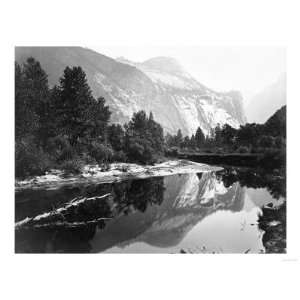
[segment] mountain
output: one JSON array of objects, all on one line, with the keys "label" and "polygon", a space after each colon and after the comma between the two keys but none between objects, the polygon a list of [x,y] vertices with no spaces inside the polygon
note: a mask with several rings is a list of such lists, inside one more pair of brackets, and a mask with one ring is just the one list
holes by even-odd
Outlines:
[{"label": "mountain", "polygon": [[281,74],[277,81],[272,84],[256,95],[252,98],[246,108],[247,120],[250,122],[263,123],[277,110],[281,107],[286,104],[286,74]]},{"label": "mountain", "polygon": [[286,138],[286,106],[287,105],[283,106],[279,109],[265,122],[264,126],[264,130],[270,134],[274,136],[280,136]]},{"label": "mountain", "polygon": [[15,60],[20,63],[25,62],[28,57],[32,56],[40,62],[43,68],[49,76],[49,82],[50,86],[57,84],[66,66],[81,66],[87,75],[88,82],[91,87],[95,97],[104,96],[112,112],[112,122],[125,123],[131,118],[133,113],[142,109],[148,112],[152,111],[155,119],[162,125],[165,131],[174,134],[180,128],[185,136],[194,133],[199,125],[206,135],[211,128],[215,127],[218,123],[223,124],[227,123],[236,128],[246,120],[243,108],[242,97],[238,91],[232,91],[225,93],[218,93],[204,86],[187,73],[184,69],[175,59],[167,57],[156,57],[140,63],[131,62],[123,58],[113,59],[86,48],[76,47],[15,47]]}]

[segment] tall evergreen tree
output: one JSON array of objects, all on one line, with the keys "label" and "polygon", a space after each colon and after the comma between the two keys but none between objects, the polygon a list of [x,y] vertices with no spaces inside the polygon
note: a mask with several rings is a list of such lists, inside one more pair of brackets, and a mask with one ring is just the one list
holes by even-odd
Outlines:
[{"label": "tall evergreen tree", "polygon": [[205,136],[200,127],[198,127],[195,135],[195,142],[197,146],[198,148],[199,146],[199,148],[203,146],[205,142]]},{"label": "tall evergreen tree", "polygon": [[221,146],[222,144],[223,139],[222,138],[222,129],[219,123],[218,123],[216,127],[215,126],[214,135],[214,141],[216,146]]},{"label": "tall evergreen tree", "polygon": [[180,129],[178,129],[175,139],[175,143],[177,147],[181,147],[179,146],[181,145],[183,141],[183,137],[182,133]]},{"label": "tall evergreen tree", "polygon": [[196,145],[195,136],[193,133],[192,136],[191,136],[189,145],[192,149],[195,148]]},{"label": "tall evergreen tree", "polygon": [[96,106],[91,90],[87,82],[86,75],[81,67],[66,67],[63,76],[60,80],[59,92],[59,101],[57,111],[58,116],[62,133],[68,136],[71,145],[75,145],[79,139],[84,137],[87,131],[90,127],[91,107]]},{"label": "tall evergreen tree", "polygon": [[47,127],[48,129],[49,107],[49,94],[48,77],[46,73],[42,68],[38,61],[31,57],[27,59],[27,60],[23,67],[23,70],[27,95],[27,100],[32,107],[33,110],[38,117],[37,133],[37,142],[40,144],[44,144],[48,136]]},{"label": "tall evergreen tree", "polygon": [[37,115],[34,110],[34,106],[30,104],[29,92],[27,86],[26,78],[22,68],[19,64],[15,63],[15,129],[16,141],[18,141],[22,138],[30,134],[34,134],[37,130],[39,125],[39,119]]},{"label": "tall evergreen tree", "polygon": [[88,136],[93,139],[97,138],[100,142],[107,143],[107,129],[111,114],[109,107],[105,105],[105,99],[102,97],[99,98],[93,102],[88,111],[88,119],[87,123],[88,129]]}]

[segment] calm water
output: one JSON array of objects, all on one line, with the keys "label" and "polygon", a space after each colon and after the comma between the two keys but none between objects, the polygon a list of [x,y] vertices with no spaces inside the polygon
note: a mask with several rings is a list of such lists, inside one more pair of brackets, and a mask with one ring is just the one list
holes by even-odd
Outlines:
[{"label": "calm water", "polygon": [[16,230],[15,239],[16,252],[63,252],[96,253],[100,252],[113,253],[266,253],[263,239],[264,231],[258,226],[258,220],[262,213],[262,207],[266,205],[279,206],[285,201],[284,183],[282,178],[273,174],[256,173],[254,170],[226,169],[219,173],[188,174],[127,181],[117,183],[72,187],[55,190],[29,190],[16,193],[16,222],[28,217],[34,217],[65,206],[71,200],[75,198],[100,196],[110,192],[107,198],[81,202],[78,206],[72,207],[59,214],[55,213],[35,223],[28,224]]}]

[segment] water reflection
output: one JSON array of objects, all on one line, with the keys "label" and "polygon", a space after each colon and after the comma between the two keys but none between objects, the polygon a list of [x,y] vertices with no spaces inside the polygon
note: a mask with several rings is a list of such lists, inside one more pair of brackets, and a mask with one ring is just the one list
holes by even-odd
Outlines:
[{"label": "water reflection", "polygon": [[[245,253],[252,252],[257,253],[266,251],[262,242],[263,231],[258,225],[258,219],[262,206],[271,202],[275,205],[279,205],[283,200],[284,192],[276,190],[270,190],[269,186],[255,186],[257,175],[246,175],[236,169],[217,173],[188,174],[138,180],[133,180],[116,183],[71,188],[57,191],[33,191],[17,195],[16,214],[16,221],[20,220],[27,216],[32,217],[40,214],[48,210],[52,207],[60,207],[74,197],[92,197],[110,193],[108,197],[99,200],[85,201],[73,207],[68,208],[58,214],[51,214],[45,218],[27,224],[16,230],[16,252],[91,252],[168,253],[190,252],[195,253]],[[33,202],[32,198],[39,202],[39,205],[25,205],[26,201]],[[21,207],[27,207],[27,211],[22,210]],[[50,194],[55,193],[54,199]]]}]

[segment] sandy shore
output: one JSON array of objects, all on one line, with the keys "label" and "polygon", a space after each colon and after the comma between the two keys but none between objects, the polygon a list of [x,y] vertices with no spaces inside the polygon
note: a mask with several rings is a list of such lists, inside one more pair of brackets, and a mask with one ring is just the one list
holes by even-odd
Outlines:
[{"label": "sandy shore", "polygon": [[171,160],[163,163],[152,165],[154,166],[133,164],[127,163],[115,163],[111,164],[109,170],[103,171],[96,165],[89,165],[85,166],[82,173],[78,175],[70,175],[66,176],[61,170],[52,170],[46,174],[41,176],[37,176],[23,180],[15,181],[15,187],[16,191],[29,188],[36,189],[56,189],[62,186],[77,184],[114,182],[134,178],[144,178],[166,176],[177,174],[210,172],[222,170],[222,167],[211,166],[186,160]]}]

